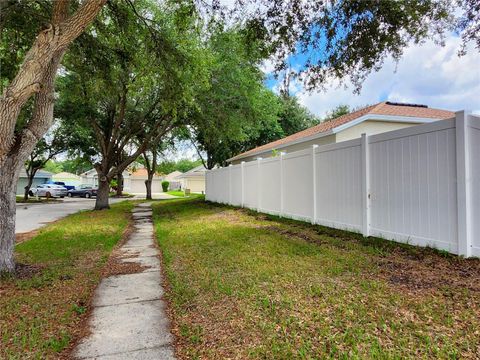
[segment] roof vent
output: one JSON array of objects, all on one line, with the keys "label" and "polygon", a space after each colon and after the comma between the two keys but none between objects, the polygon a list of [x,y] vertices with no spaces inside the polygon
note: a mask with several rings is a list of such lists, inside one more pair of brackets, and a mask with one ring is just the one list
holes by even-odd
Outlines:
[{"label": "roof vent", "polygon": [[428,106],[427,105],[419,104],[415,104],[403,103],[387,101],[386,104],[394,106],[400,106],[415,107],[424,108],[428,108]]}]

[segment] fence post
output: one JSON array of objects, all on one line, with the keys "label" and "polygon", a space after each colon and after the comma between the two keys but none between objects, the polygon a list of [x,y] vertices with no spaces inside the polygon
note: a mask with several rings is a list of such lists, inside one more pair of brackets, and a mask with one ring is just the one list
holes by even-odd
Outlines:
[{"label": "fence post", "polygon": [[280,152],[280,180],[279,178],[280,184],[280,211],[279,216],[283,218],[284,210],[284,158],[285,152]]},{"label": "fence post", "polygon": [[362,132],[361,137],[361,165],[362,187],[362,233],[364,237],[370,236],[370,210],[371,206],[370,195],[370,167],[369,154],[368,135]]},{"label": "fence post", "polygon": [[463,110],[456,112],[455,126],[456,130],[456,148],[457,182],[457,214],[458,248],[458,254],[466,257],[470,257],[472,253],[471,218],[471,194],[470,190],[471,184],[471,178],[469,166],[469,161],[468,126],[468,116]]},{"label": "fence post", "polygon": [[257,158],[257,211],[260,212],[261,210],[261,162],[262,158],[258,157],[260,158]]},{"label": "fence post", "polygon": [[241,207],[245,207],[245,188],[244,173],[244,169],[245,161],[242,161],[241,164]]},{"label": "fence post", "polygon": [[316,202],[317,196],[317,192],[316,171],[315,150],[319,146],[315,144],[313,145],[312,146],[312,177],[313,195],[313,199],[312,203],[313,207],[312,212],[312,216],[311,223],[314,224],[316,223],[317,213],[317,206]]},{"label": "fence post", "polygon": [[231,184],[232,180],[231,176],[232,168],[232,164],[229,164],[228,170],[229,176],[228,175],[229,187],[229,191],[228,204],[231,205],[232,205],[232,191]]}]

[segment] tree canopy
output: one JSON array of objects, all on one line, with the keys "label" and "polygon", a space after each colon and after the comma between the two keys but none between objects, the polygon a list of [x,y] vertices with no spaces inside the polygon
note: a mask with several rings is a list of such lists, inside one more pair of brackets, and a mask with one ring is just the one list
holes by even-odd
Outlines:
[{"label": "tree canopy", "polygon": [[[183,112],[193,100],[193,89],[202,83],[202,62],[204,58],[201,54],[194,22],[177,9],[161,8],[155,1],[135,2],[136,11],[149,14],[151,18],[147,24],[132,12],[128,4],[111,3],[95,22],[91,30],[81,36],[65,59],[66,75],[60,78],[60,94],[58,114],[65,122],[71,124],[73,134],[78,139],[77,148],[92,161],[99,175],[100,185],[104,184],[106,196],[104,200],[108,203],[108,185],[113,177],[120,173],[147,149],[148,145],[162,139],[174,128],[184,120]],[[97,208],[105,207],[109,204],[101,203],[102,196],[97,196]]]}]

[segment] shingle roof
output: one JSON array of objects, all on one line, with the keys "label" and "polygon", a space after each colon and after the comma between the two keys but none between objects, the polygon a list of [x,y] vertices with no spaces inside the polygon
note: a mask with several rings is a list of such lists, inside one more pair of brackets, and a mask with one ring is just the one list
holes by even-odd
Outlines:
[{"label": "shingle roof", "polygon": [[366,107],[342,116],[330,121],[323,122],[317,125],[286,137],[255,148],[235,156],[228,160],[236,160],[251,155],[271,150],[283,145],[316,135],[322,134],[361,117],[370,114],[375,115],[398,116],[404,117],[436,119],[441,120],[451,118],[455,116],[454,112],[439,109],[429,108],[423,105],[393,103],[387,101]]},{"label": "shingle roof", "polygon": [[[53,173],[47,171],[42,169],[41,169],[37,171],[34,177],[35,178],[45,178],[49,179],[52,177]],[[26,178],[27,176],[27,174],[24,168],[23,167],[20,171],[19,177],[22,178]]]},{"label": "shingle roof", "polygon": [[[130,172],[130,176],[135,177],[143,178],[148,176],[148,172],[146,168],[140,168],[136,169],[131,174]],[[156,172],[155,175],[156,176],[160,176],[160,173]]]}]

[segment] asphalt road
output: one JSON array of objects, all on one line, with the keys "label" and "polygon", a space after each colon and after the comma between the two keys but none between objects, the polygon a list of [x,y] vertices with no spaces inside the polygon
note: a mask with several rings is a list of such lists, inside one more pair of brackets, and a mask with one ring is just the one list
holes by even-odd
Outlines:
[{"label": "asphalt road", "polygon": [[[82,210],[89,210],[93,209],[95,203],[95,199],[75,198],[64,198],[63,201],[56,202],[45,204],[31,203],[33,204],[17,204],[16,211],[16,234],[23,233],[38,229],[48,223],[57,220],[66,216]],[[166,194],[153,194],[155,199],[161,199],[174,198],[173,196]],[[126,200],[125,199],[110,198],[110,204],[114,203]],[[145,197],[141,196],[129,199],[138,199]]]},{"label": "asphalt road", "polygon": [[[39,228],[50,222],[51,222],[81,210],[93,209],[95,203],[95,199],[74,198],[66,198],[62,201],[45,204],[17,204],[16,213],[16,233],[22,233],[31,231]],[[118,199],[110,199],[114,201]]]}]

